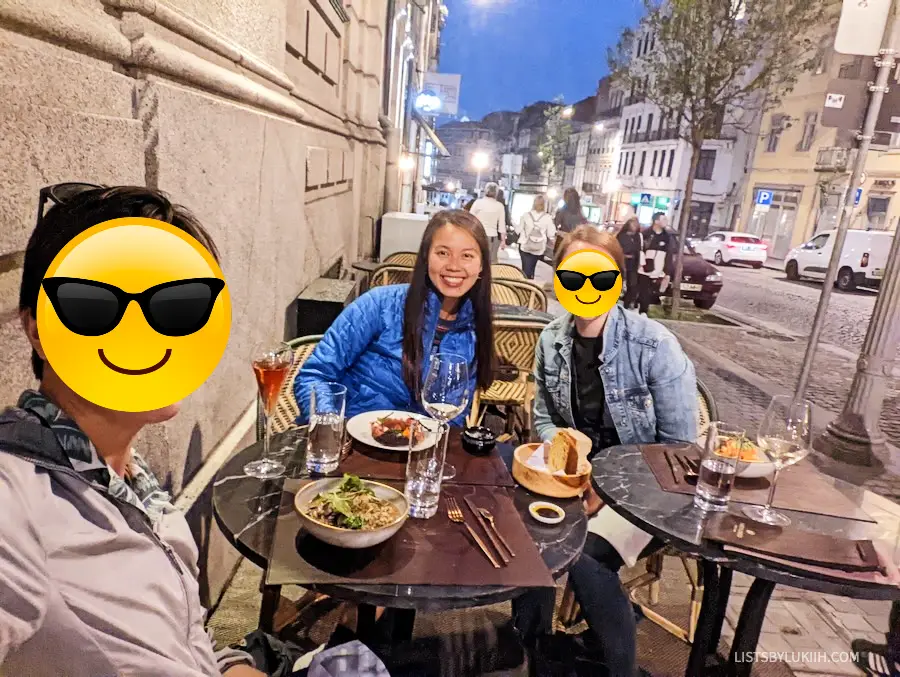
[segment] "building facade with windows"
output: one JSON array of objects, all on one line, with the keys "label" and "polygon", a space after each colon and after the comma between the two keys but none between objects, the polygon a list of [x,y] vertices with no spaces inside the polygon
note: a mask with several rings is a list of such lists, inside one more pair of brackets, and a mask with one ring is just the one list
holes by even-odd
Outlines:
[{"label": "building facade with windows", "polygon": [[[619,126],[621,141],[614,168],[619,188],[612,213],[615,220],[621,221],[635,214],[643,225],[649,225],[653,213],[661,211],[666,213],[673,227],[677,229],[683,207],[683,193],[690,169],[692,148],[681,137],[675,120],[665,118],[658,107],[635,91],[625,95]],[[732,228],[738,222],[746,172],[753,147],[750,134],[727,123],[727,114],[717,138],[705,140],[701,150],[696,170],[687,232],[689,237],[705,237],[711,230]],[[632,59],[652,58],[656,44],[655,36],[645,31],[636,36]]]},{"label": "building facade with windows", "polygon": [[[782,259],[791,248],[809,240],[818,232],[836,227],[858,145],[854,131],[822,126],[827,91],[852,83],[864,84],[875,79],[872,59],[839,54],[833,51],[833,34],[824,42],[816,68],[801,75],[794,89],[763,119],[755,155],[744,193],[740,229],[758,235],[768,244],[771,258]],[[900,216],[900,199],[896,192],[900,182],[900,125],[875,135],[866,161],[865,174],[857,204],[852,214],[850,228],[895,230]],[[890,128],[890,119],[900,114],[897,99],[887,96],[884,101],[880,129]]]}]

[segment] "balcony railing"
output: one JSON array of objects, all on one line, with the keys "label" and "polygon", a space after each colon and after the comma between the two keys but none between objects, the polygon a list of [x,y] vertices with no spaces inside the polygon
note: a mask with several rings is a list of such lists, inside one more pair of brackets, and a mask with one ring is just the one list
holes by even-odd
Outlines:
[{"label": "balcony railing", "polygon": [[623,139],[623,143],[639,143],[668,140],[674,140],[679,138],[677,131],[673,129],[658,129],[648,132],[636,132],[626,135]]},{"label": "balcony railing", "polygon": [[857,151],[856,149],[836,147],[827,147],[819,150],[817,156],[815,166],[815,171],[822,172],[847,172],[849,167],[852,166]]}]

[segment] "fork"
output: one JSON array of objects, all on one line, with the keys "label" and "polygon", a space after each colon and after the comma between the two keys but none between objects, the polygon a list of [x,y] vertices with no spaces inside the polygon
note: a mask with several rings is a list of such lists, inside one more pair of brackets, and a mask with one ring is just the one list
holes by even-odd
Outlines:
[{"label": "fork", "polygon": [[467,529],[482,551],[488,558],[491,562],[494,568],[501,568],[500,565],[474,530],[466,522],[457,502],[454,497],[447,497],[447,513],[450,520],[455,523],[463,524]]},{"label": "fork", "polygon": [[488,523],[500,541],[512,557],[516,556],[515,554],[508,544],[506,540],[496,527],[494,518],[491,512],[486,509],[478,507],[479,512]]},{"label": "fork", "polygon": [[694,478],[698,478],[698,472],[694,469],[694,465],[692,460],[681,456],[675,455],[675,457],[681,467],[682,467],[685,477]]}]

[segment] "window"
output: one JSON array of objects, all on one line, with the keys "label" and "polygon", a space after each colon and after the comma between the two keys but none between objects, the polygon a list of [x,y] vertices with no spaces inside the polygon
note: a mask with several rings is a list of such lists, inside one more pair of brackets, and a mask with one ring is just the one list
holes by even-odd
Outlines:
[{"label": "window", "polygon": [[725,238],[724,234],[719,233],[715,233],[708,236],[707,241],[718,243],[724,242]]},{"label": "window", "polygon": [[782,131],[782,115],[772,115],[770,123],[770,128],[767,139],[766,148],[766,152],[776,152]]},{"label": "window", "polygon": [[623,163],[625,158],[625,154],[620,154],[619,162],[618,167],[618,172],[619,174],[623,174]]},{"label": "window", "polygon": [[653,130],[653,124],[654,116],[652,113],[648,115],[647,130],[647,139],[651,141],[651,134]]},{"label": "window", "polygon": [[829,238],[829,234],[823,234],[816,237],[807,244],[804,248],[815,249],[822,249],[826,244]]},{"label": "window", "polygon": [[631,155],[630,160],[630,164],[628,172],[629,175],[633,175],[634,168],[634,164],[636,152],[632,152]]},{"label": "window", "polygon": [[708,180],[712,179],[715,163],[717,151],[713,150],[701,149],[696,171],[695,178],[699,180]]},{"label": "window", "polygon": [[654,150],[650,171],[650,176],[654,176],[656,172],[656,168],[658,157],[658,151]]},{"label": "window", "polygon": [[671,149],[669,152],[669,161],[666,176],[671,178],[672,173],[675,155],[675,149]]},{"label": "window", "polygon": [[647,153],[646,151],[642,151],[641,156],[639,171],[639,175],[643,176],[644,174],[645,164]]},{"label": "window", "polygon": [[817,112],[807,112],[805,116],[803,132],[801,140],[797,147],[797,151],[809,151],[812,145],[815,136],[817,121]]},{"label": "window", "polygon": [[649,51],[653,51],[655,48],[655,34],[654,32],[651,36]]}]

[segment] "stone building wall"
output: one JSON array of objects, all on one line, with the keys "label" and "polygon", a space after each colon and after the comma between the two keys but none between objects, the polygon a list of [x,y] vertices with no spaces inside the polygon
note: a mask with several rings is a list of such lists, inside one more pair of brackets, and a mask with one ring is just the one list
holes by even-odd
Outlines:
[{"label": "stone building wall", "polygon": [[32,386],[26,342],[19,328],[16,310],[22,252],[35,220],[40,187],[64,181],[145,185],[160,189],[195,212],[216,240],[232,297],[234,322],[224,359],[207,383],[186,401],[177,419],[143,433],[137,445],[176,496],[188,485],[193,495],[184,500],[201,547],[208,601],[216,598],[237,557],[211,524],[206,483],[198,481],[211,454],[221,458],[253,438],[255,383],[247,360],[253,343],[283,337],[285,308],[302,289],[341,258],[348,263],[371,249],[373,223],[380,213],[384,182],[384,141],[379,122],[386,0],[0,0],[0,338],[3,342],[0,399],[10,403],[24,387]]}]

